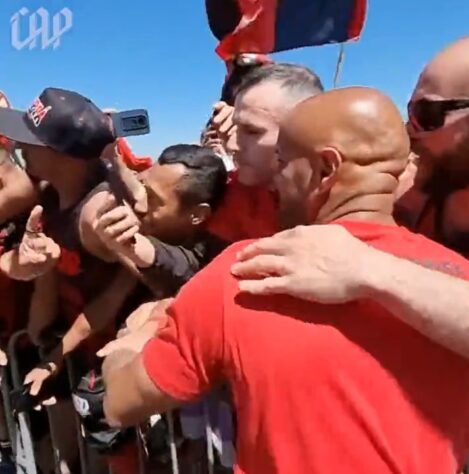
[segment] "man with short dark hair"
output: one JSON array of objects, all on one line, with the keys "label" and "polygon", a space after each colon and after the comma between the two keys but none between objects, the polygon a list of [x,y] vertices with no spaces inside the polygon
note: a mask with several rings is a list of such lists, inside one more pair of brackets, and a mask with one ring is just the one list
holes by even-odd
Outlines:
[{"label": "man with short dark hair", "polygon": [[181,144],[166,148],[152,167],[139,174],[147,193],[148,211],[139,221],[128,205],[117,206],[112,195],[100,210],[94,226],[97,233],[108,247],[125,261],[132,263],[160,298],[174,296],[180,287],[221,251],[206,232],[206,228],[213,212],[217,210],[223,198],[226,187],[227,174],[222,160],[209,149],[195,145]]},{"label": "man with short dark hair", "polygon": [[[128,206],[117,206],[112,196],[100,211],[95,223],[95,230],[105,244],[126,264],[140,273],[159,301],[145,304],[135,312],[127,323],[127,328],[137,332],[144,332],[153,335],[165,324],[164,319],[151,319],[154,308],[161,305],[164,298],[174,297],[182,286],[222,250],[206,230],[210,218],[222,201],[226,186],[227,174],[223,161],[209,149],[195,145],[180,144],[165,149],[152,167],[139,175],[146,189],[148,205],[148,212],[140,222]],[[98,354],[103,357],[123,342],[121,338],[106,345]]]}]

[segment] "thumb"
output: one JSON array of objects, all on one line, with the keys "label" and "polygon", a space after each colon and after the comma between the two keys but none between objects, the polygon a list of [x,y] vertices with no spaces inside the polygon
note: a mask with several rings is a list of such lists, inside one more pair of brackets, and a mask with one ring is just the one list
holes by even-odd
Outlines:
[{"label": "thumb", "polygon": [[43,207],[39,205],[36,205],[31,212],[26,225],[26,230],[30,232],[40,232],[41,230],[42,223]]},{"label": "thumb", "polygon": [[113,342],[114,341],[111,341],[98,351],[96,354],[99,358],[105,358],[112,352]]}]

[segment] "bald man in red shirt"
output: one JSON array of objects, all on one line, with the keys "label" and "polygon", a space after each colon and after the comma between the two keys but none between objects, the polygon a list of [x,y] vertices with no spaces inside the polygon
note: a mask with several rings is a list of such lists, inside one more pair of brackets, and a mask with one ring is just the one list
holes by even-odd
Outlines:
[{"label": "bald man in red shirt", "polygon": [[[263,297],[241,294],[230,269],[245,242],[231,247],[181,290],[169,312],[169,326],[145,345],[142,354],[116,352],[106,360],[104,368],[107,389],[105,411],[109,421],[117,425],[137,424],[156,411],[163,411],[195,399],[221,383],[228,382],[233,393],[238,423],[236,473],[244,474],[353,472],[358,473],[413,473],[433,472],[454,474],[461,465],[469,448],[469,400],[465,391],[469,381],[469,363],[461,357],[437,345],[391,314],[389,309],[363,297],[359,287],[341,304],[319,304],[280,295]],[[283,122],[279,142],[280,161],[286,179],[301,171],[310,177],[304,188],[298,185],[289,197],[300,223],[337,223],[371,247],[436,268],[443,268],[462,278],[469,279],[469,265],[464,258],[425,238],[395,225],[392,215],[394,194],[409,154],[409,141],[399,113],[390,100],[374,89],[350,88],[326,93],[300,103]],[[361,258],[366,273],[368,246],[358,241],[354,249],[356,258]],[[311,119],[321,115],[321,122]]]}]

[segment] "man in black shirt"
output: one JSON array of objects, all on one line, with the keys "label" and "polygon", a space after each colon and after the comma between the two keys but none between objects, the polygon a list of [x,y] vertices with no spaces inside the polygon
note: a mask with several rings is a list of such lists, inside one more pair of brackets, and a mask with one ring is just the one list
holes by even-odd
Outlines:
[{"label": "man in black shirt", "polygon": [[[117,205],[115,198],[111,195],[99,211],[94,226],[95,232],[114,254],[133,271],[137,271],[159,300],[152,305],[146,304],[138,311],[144,313],[137,325],[154,332],[163,321],[156,321],[145,324],[155,305],[163,303],[162,299],[175,296],[179,289],[196,273],[221,251],[224,245],[206,232],[206,225],[212,213],[222,200],[227,182],[227,174],[223,161],[209,149],[195,145],[175,145],[164,150],[156,164],[141,174],[140,178],[146,188],[148,211],[140,222],[128,205]],[[153,440],[151,453],[153,462],[158,462],[158,453],[165,454],[165,445],[156,448]],[[109,343],[99,355],[103,355],[119,341]],[[194,463],[193,458],[187,458],[183,455],[183,462]],[[80,397],[88,399],[88,394],[81,392]],[[150,433],[157,433],[159,428],[153,427]],[[194,445],[188,452],[194,452]],[[154,441],[158,437],[150,436]]]},{"label": "man in black shirt", "polygon": [[163,151],[156,164],[141,174],[140,178],[146,188],[148,204],[148,212],[140,221],[127,205],[117,205],[115,198],[111,195],[99,211],[94,226],[96,232],[111,251],[119,256],[122,262],[140,273],[159,299],[174,296],[181,286],[222,250],[222,245],[206,232],[206,223],[223,198],[227,180],[227,174],[222,160],[208,149],[197,145],[188,145],[183,144],[170,147]]}]

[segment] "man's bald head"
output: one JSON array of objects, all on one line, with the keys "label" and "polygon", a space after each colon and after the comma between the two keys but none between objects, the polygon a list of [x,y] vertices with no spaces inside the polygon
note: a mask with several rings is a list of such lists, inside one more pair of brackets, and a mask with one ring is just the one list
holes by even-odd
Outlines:
[{"label": "man's bald head", "polygon": [[437,55],[425,68],[420,76],[413,96],[413,100],[425,96],[434,96],[439,98],[448,99],[463,97],[469,97],[469,37],[465,37],[449,46]]},{"label": "man's bald head", "polygon": [[[295,166],[295,162],[304,166],[307,160],[313,171],[313,177],[308,191],[309,199],[322,195],[320,207],[317,211],[318,218],[322,221],[328,221],[348,213],[374,211],[392,213],[392,197],[397,187],[399,175],[404,171],[409,155],[409,140],[400,113],[389,98],[375,89],[359,87],[334,90],[304,101],[297,106],[283,121],[280,132],[279,145],[280,161],[288,167]],[[382,196],[386,201],[385,210],[381,209]]]},{"label": "man's bald head", "polygon": [[375,89],[356,87],[335,90],[307,100],[299,104],[293,112],[287,116],[281,127],[282,136],[313,154],[327,147],[332,147],[340,153],[344,161],[348,161],[363,165],[382,163],[384,169],[388,162],[393,163],[388,167],[397,170],[398,175],[403,171],[409,154],[409,140],[400,113],[389,98]]}]

